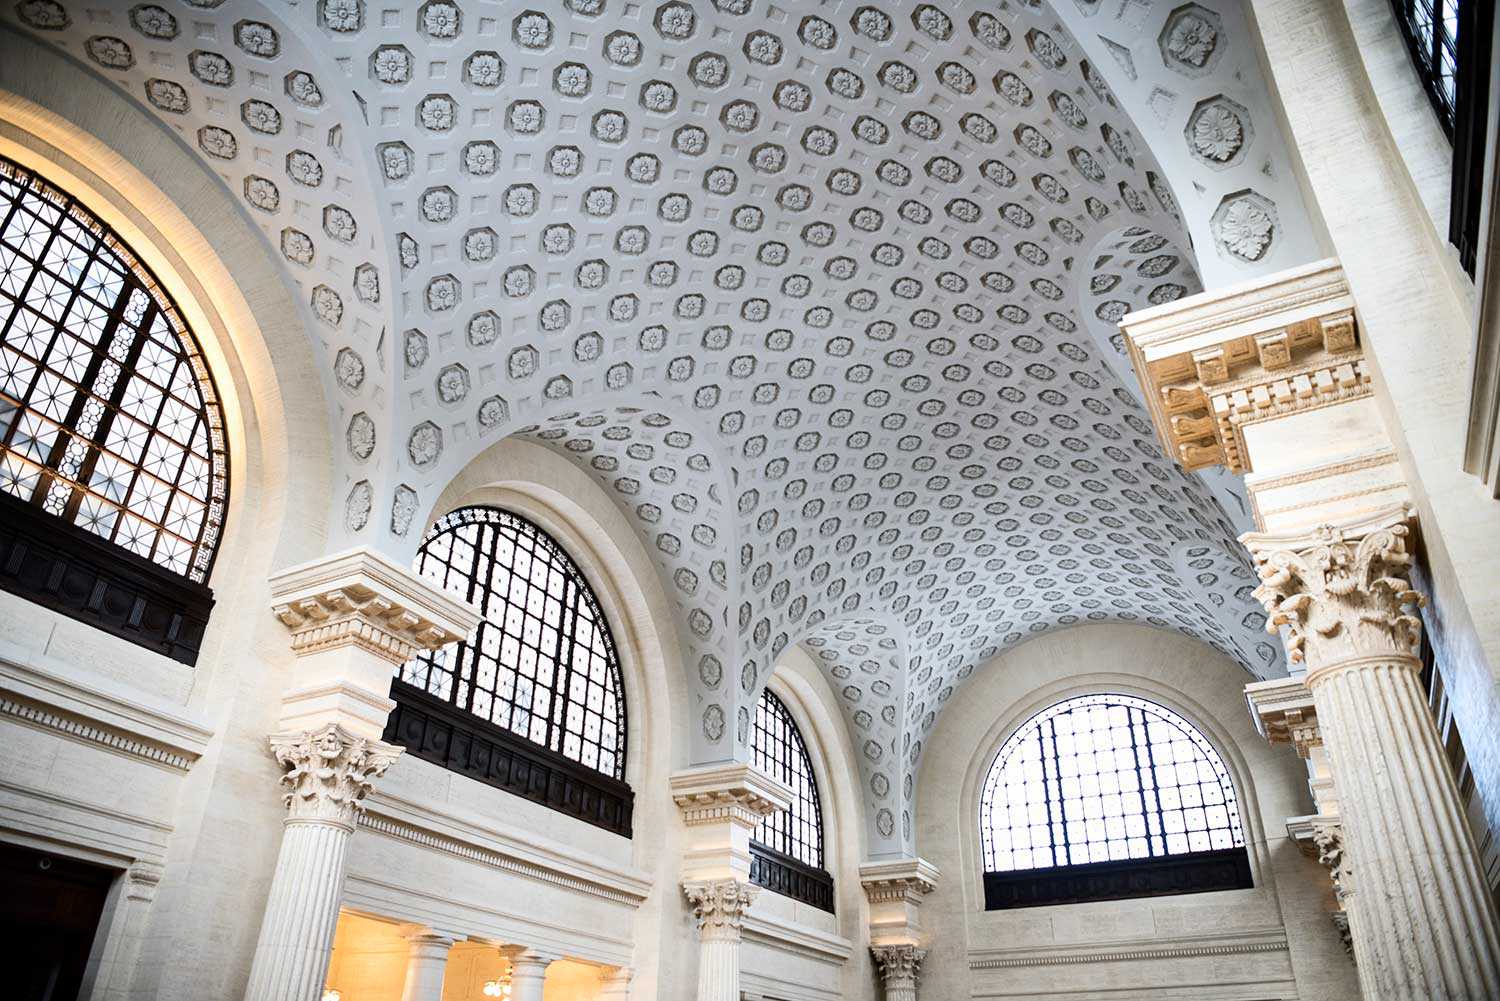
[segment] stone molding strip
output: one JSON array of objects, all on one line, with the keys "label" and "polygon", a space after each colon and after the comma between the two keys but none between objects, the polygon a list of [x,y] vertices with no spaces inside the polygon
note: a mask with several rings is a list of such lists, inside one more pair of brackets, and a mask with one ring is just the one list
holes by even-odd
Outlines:
[{"label": "stone molding strip", "polygon": [[761,941],[818,961],[840,965],[852,955],[853,947],[848,939],[766,914],[759,914],[752,911],[743,918],[742,932],[745,939]]},{"label": "stone molding strip", "polygon": [[367,802],[367,810],[358,819],[358,826],[409,844],[439,852],[502,871],[524,876],[568,890],[597,897],[634,908],[642,903],[650,891],[651,883],[625,872],[610,872],[584,860],[560,856],[552,860],[522,857],[522,851],[508,852],[503,846],[482,844],[477,841],[441,832],[396,816],[385,808],[387,804],[377,797]]},{"label": "stone molding strip", "polygon": [[154,696],[128,688],[108,678],[83,672],[63,662],[0,640],[0,715],[111,751],[180,771],[187,771],[202,756],[212,736],[212,730]]},{"label": "stone molding strip", "polygon": [[1283,929],[1272,933],[1248,933],[1238,941],[1207,942],[1201,941],[1172,946],[1098,950],[1058,951],[1054,948],[1024,950],[1007,953],[986,952],[970,952],[968,964],[971,970],[985,970],[1192,958],[1279,952],[1288,951],[1288,945]]}]

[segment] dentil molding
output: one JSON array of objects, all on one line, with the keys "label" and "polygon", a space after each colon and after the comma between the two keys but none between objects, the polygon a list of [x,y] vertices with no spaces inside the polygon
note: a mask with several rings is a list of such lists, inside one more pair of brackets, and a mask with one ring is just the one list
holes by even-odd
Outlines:
[{"label": "dentil molding", "polygon": [[344,646],[356,646],[398,665],[420,652],[461,640],[478,625],[480,617],[476,609],[372,550],[362,547],[280,571],[270,578],[273,611],[292,634],[292,649],[300,656]]},{"label": "dentil molding", "polygon": [[859,870],[861,884],[870,903],[898,902],[920,905],[922,899],[936,887],[940,874],[938,867],[922,858],[904,858],[895,860],[864,863]]},{"label": "dentil molding", "polygon": [[671,793],[688,827],[730,821],[753,828],[766,816],[789,809],[792,798],[792,790],[758,769],[743,763],[706,766],[676,773],[670,777]]}]

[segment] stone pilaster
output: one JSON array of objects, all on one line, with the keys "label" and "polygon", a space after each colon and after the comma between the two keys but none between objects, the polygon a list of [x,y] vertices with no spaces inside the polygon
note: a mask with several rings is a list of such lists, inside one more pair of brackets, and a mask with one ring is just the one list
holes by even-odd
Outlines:
[{"label": "stone pilaster", "polygon": [[916,1001],[920,966],[926,955],[926,950],[908,944],[898,945],[872,946],[872,953],[879,969],[883,991],[883,1001]]},{"label": "stone pilaster", "polygon": [[405,936],[408,943],[408,959],[401,1001],[442,1001],[444,983],[449,952],[456,938],[425,928],[414,928],[408,930]]},{"label": "stone pilaster", "polygon": [[860,868],[860,881],[869,902],[869,933],[872,946],[917,944],[921,939],[920,908],[924,898],[935,888],[940,875],[936,866],[921,858],[901,858],[864,863]]},{"label": "stone pilaster", "polygon": [[1255,560],[1261,583],[1255,593],[1271,617],[1267,628],[1286,627],[1289,658],[1306,666],[1305,683],[1315,701],[1319,737],[1328,750],[1340,813],[1339,831],[1314,832],[1321,857],[1333,863],[1364,992],[1369,998],[1445,1001],[1500,996],[1500,943],[1494,906],[1481,872],[1463,809],[1419,680],[1421,665],[1414,651],[1421,625],[1413,611],[1423,598],[1409,586],[1411,512],[1404,504],[1345,525],[1324,525],[1299,535],[1246,534],[1242,539]]},{"label": "stone pilaster", "polygon": [[683,882],[683,891],[693,909],[700,940],[697,1001],[739,1001],[740,993],[739,983],[740,975],[739,951],[743,919],[759,892],[759,887],[731,878],[710,880],[691,880]]},{"label": "stone pilaster", "polygon": [[478,615],[468,606],[369,550],[356,550],[283,571],[272,578],[273,612],[288,627],[297,661],[296,677],[282,699],[281,731],[269,737],[269,748],[280,766],[288,814],[252,967],[245,1001],[317,1001],[322,991],[339,908],[347,847],[365,796],[403,750],[380,740],[392,704],[387,695],[393,671],[418,651],[461,640],[478,623]]}]

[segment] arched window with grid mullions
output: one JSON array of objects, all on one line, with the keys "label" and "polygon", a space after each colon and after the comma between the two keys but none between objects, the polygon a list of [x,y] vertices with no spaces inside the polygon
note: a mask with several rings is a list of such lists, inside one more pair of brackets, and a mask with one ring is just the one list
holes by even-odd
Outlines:
[{"label": "arched window with grid mullions", "polygon": [[388,739],[405,745],[411,753],[622,834],[629,834],[632,796],[624,781],[627,723],[619,660],[610,627],[585,576],[560,544],[536,524],[511,512],[488,506],[469,506],[441,517],[421,545],[415,564],[417,573],[478,608],[483,618],[474,633],[461,643],[418,655],[400,668],[391,692],[398,705],[387,728]]},{"label": "arched window with grid mullions", "polygon": [[752,836],[752,882],[832,912],[833,908],[833,882],[825,867],[823,825],[819,794],[805,742],[785,703],[768,689],[762,693],[756,709],[752,740],[752,761],[757,767],[792,790],[791,808],[763,819]]},{"label": "arched window with grid mullions", "polygon": [[1093,694],[1066,699],[1033,716],[1005,741],[984,780],[979,817],[987,909],[1094,900],[1248,888],[1252,880],[1234,784],[1221,756],[1199,729],[1177,713],[1148,700],[1121,694]]},{"label": "arched window with grid mullions", "polygon": [[222,529],[228,491],[228,460],[222,411],[212,377],[192,332],[158,279],[122,239],[73,196],[22,165],[0,157],[0,587],[190,664],[195,661],[213,599],[207,584]]}]

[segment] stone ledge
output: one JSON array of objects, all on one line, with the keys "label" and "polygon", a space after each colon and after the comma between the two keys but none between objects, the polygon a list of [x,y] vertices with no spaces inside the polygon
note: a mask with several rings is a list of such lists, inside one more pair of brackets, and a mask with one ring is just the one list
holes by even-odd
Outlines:
[{"label": "stone ledge", "polygon": [[1254,930],[1232,934],[1177,939],[1157,938],[1105,944],[1097,943],[1069,946],[1052,945],[1022,949],[970,950],[968,954],[969,970],[982,970],[1177,959],[1278,952],[1288,951],[1285,928]]},{"label": "stone ledge", "polygon": [[211,728],[157,697],[128,687],[7,641],[0,641],[0,715],[111,751],[186,772],[204,753],[213,734]]},{"label": "stone ledge", "polygon": [[743,919],[743,934],[746,940],[763,942],[817,960],[841,965],[852,955],[853,947],[849,939],[767,914],[757,914],[753,910]]}]

